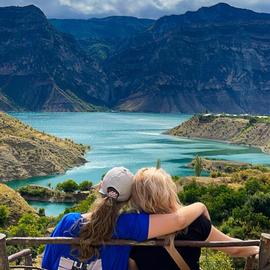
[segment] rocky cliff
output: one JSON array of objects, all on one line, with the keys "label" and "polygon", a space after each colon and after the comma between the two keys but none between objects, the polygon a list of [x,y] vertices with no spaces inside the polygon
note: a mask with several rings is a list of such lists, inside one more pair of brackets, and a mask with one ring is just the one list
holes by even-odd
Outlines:
[{"label": "rocky cliff", "polygon": [[0,8],[0,101],[0,109],[5,110],[50,111],[92,111],[98,109],[91,104],[99,105],[103,105],[101,101],[97,101],[98,95],[103,95],[103,92],[106,88],[106,77],[96,62],[84,54],[80,47],[72,36],[60,33],[54,29],[40,9],[32,5],[24,7],[10,7]]},{"label": "rocky cliff", "polygon": [[49,21],[58,31],[70,34],[76,39],[86,53],[99,61],[103,61],[112,55],[127,43],[129,39],[143,32],[148,28],[152,26],[155,21],[150,19],[142,19],[134,17],[124,16],[110,16],[112,17],[100,18],[91,18],[86,20],[72,19],[50,19]]},{"label": "rocky cliff", "polygon": [[68,139],[62,139],[40,132],[12,117],[6,114],[0,112],[0,180],[5,181],[15,179],[20,179],[38,176],[52,175],[65,172],[67,169],[84,164],[86,161],[83,156],[87,149],[86,146],[77,144]]},{"label": "rocky cliff", "polygon": [[47,20],[42,12],[34,6],[0,8],[0,109],[7,110],[88,111],[97,110],[96,106],[107,107],[114,110],[156,112],[185,112],[189,113],[206,111],[215,112],[270,114],[270,15],[237,8],[222,3],[210,7],[202,8],[195,12],[188,12],[182,15],[165,16],[155,21],[121,17],[86,20]]},{"label": "rocky cliff", "polygon": [[270,153],[270,117],[251,117],[245,116],[241,117],[235,116],[230,116],[198,115],[194,115],[191,119],[168,131],[169,134],[177,136],[212,139],[217,140],[221,140],[238,144],[243,144],[260,148],[265,152]]},{"label": "rocky cliff", "polygon": [[170,112],[203,112],[207,110],[213,112],[221,112],[240,113],[244,112],[266,114],[270,114],[270,93],[269,80],[270,68],[269,64],[270,56],[270,15],[256,13],[249,10],[238,9],[225,4],[219,4],[208,8],[202,8],[195,12],[188,12],[184,15],[166,16],[157,20],[153,26],[145,32],[133,38],[128,45],[109,60],[106,67],[114,77],[114,91],[112,103],[119,109],[131,111]]}]

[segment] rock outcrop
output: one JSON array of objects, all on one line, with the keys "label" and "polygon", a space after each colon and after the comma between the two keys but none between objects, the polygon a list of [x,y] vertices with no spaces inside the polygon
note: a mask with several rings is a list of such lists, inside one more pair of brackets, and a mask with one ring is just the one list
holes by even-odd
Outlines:
[{"label": "rock outcrop", "polygon": [[211,115],[194,115],[191,119],[168,131],[169,134],[176,136],[211,139],[216,140],[220,140],[237,144],[243,144],[260,148],[264,152],[270,153],[270,117],[233,116]]},{"label": "rock outcrop", "polygon": [[24,124],[18,120],[4,113],[0,112],[0,181],[6,181],[14,179],[21,179],[38,176],[43,176],[64,173],[67,169],[84,164],[87,161],[83,158],[85,153],[88,148],[83,145],[77,144],[70,140],[66,139],[61,139],[36,130],[29,126]]}]

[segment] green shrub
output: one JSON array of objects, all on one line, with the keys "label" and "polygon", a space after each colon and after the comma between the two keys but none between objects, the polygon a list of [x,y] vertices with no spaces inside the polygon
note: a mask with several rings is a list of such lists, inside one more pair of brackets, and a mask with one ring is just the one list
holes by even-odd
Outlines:
[{"label": "green shrub", "polygon": [[262,181],[252,177],[250,177],[244,184],[242,188],[237,189],[229,187],[225,185],[210,185],[206,186],[193,182],[184,186],[182,191],[178,194],[181,201],[185,204],[189,204],[198,201],[205,203],[209,210],[211,217],[213,223],[226,233],[234,237],[245,238],[259,238],[261,233],[270,231],[270,212],[269,208],[270,202],[270,183]]},{"label": "green shrub", "polygon": [[249,122],[249,124],[250,126],[256,124],[257,122],[257,118],[255,117],[250,117]]},{"label": "green shrub", "polygon": [[39,216],[45,216],[45,209],[43,208],[39,208],[38,211]]},{"label": "green shrub", "polygon": [[25,186],[20,188],[18,191],[22,196],[40,197],[46,197],[51,195],[51,191],[43,187],[39,186],[34,186],[28,185],[30,186]]},{"label": "green shrub", "polygon": [[17,224],[18,225],[13,225],[8,228],[9,235],[12,236],[17,236],[24,237],[29,236],[33,237],[38,236],[42,236],[45,234],[48,222],[48,220],[46,217],[42,217],[42,218],[29,213],[27,213],[22,216],[19,220]]},{"label": "green shrub", "polygon": [[8,219],[9,215],[9,211],[8,207],[4,205],[0,205],[0,227],[3,226],[4,226]]},{"label": "green shrub", "polygon": [[237,170],[231,166],[225,166],[224,171],[226,173],[231,173]]},{"label": "green shrub", "polygon": [[215,270],[219,269],[226,270],[234,270],[233,265],[232,259],[229,256],[222,252],[210,250],[211,249],[202,249],[202,253],[200,259],[200,266],[202,270]]},{"label": "green shrub", "polygon": [[77,183],[74,180],[70,179],[68,180],[67,180],[62,183],[57,184],[56,189],[61,191],[68,192],[73,192],[77,191],[79,187]]},{"label": "green shrub", "polygon": [[223,174],[219,171],[218,171],[214,170],[216,171],[211,171],[210,174],[211,177],[214,178],[221,177],[222,175]]},{"label": "green shrub", "polygon": [[89,191],[93,185],[94,184],[90,181],[84,180],[86,181],[81,182],[78,186],[78,189],[81,191]]},{"label": "green shrub", "polygon": [[[49,225],[51,221],[51,219],[46,217],[38,217],[37,215],[33,215],[33,214],[28,213],[26,214],[25,214],[21,217],[16,225],[13,225],[7,228],[6,234],[10,237],[40,237],[45,235],[47,228]],[[20,246],[13,246],[8,249],[9,254],[11,253],[15,253],[23,249],[25,247],[18,245]],[[40,247],[32,247],[31,249],[32,253],[35,257],[39,253]]]},{"label": "green shrub", "polygon": [[181,177],[179,176],[172,176],[172,180],[175,182],[181,181]]}]

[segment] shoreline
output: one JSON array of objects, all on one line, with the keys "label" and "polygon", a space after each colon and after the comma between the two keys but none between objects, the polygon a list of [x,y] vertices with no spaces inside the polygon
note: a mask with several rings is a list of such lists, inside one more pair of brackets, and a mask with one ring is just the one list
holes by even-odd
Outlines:
[{"label": "shoreline", "polygon": [[87,198],[90,193],[90,191],[78,191],[80,190],[70,192],[66,192],[50,188],[37,185],[28,185],[17,190],[17,191],[26,201],[31,202],[38,202],[59,203],[76,203]]},{"label": "shoreline", "polygon": [[[89,192],[87,193],[77,193],[79,194],[74,193],[66,194],[65,197],[61,198],[54,197],[48,198],[44,198],[29,196],[20,194],[27,202],[38,202],[57,203],[76,203],[82,200],[86,199],[89,194]],[[68,196],[72,196],[73,197],[68,197]]]},{"label": "shoreline", "polygon": [[258,149],[259,150],[263,153],[269,155],[270,155],[270,151],[268,152],[263,149],[263,147],[252,145],[245,144],[241,143],[236,143],[231,141],[215,139],[208,138],[202,137],[192,137],[173,135],[169,133],[163,133],[165,134],[174,137],[189,139],[199,140],[203,140],[215,142],[224,143],[229,144],[242,146],[250,148]]},{"label": "shoreline", "polygon": [[84,161],[82,163],[78,164],[66,169],[66,170],[53,173],[54,174],[38,175],[34,175],[27,177],[23,178],[9,179],[0,179],[0,183],[2,183],[6,184],[10,183],[14,181],[25,181],[30,180],[34,178],[47,178],[54,177],[62,175],[65,175],[67,171],[72,170],[70,169],[78,168],[82,166],[83,166],[89,162],[89,161],[85,159],[86,154],[89,152],[90,152],[90,150],[86,152],[85,153],[83,157]]},{"label": "shoreline", "polygon": [[72,168],[81,166],[87,163],[86,157],[86,153],[91,150],[91,146],[80,143],[77,143],[70,139],[66,138],[61,138],[37,129],[17,118],[13,116],[0,111],[0,138],[1,142],[0,161],[0,181],[4,183],[14,180],[18,180],[22,181],[34,177],[44,177],[52,175],[64,174],[68,170]]},{"label": "shoreline", "polygon": [[270,117],[264,118],[257,116],[236,116],[232,115],[198,114],[200,115],[195,115],[190,119],[179,124],[173,128],[170,129],[165,133],[170,135],[190,139],[201,139],[213,141],[259,149],[263,154],[270,154]]}]

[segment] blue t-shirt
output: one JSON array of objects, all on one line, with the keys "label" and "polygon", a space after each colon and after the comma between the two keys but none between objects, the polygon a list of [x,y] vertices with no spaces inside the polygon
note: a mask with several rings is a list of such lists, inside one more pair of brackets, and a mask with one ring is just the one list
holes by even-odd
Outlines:
[{"label": "blue t-shirt", "polygon": [[[144,241],[148,239],[149,219],[149,215],[144,213],[123,213],[118,218],[112,238],[119,239],[125,239],[137,241]],[[128,260],[131,248],[130,246],[114,246],[106,245],[101,248],[100,253],[102,261],[102,270],[128,270]],[[80,213],[69,213],[63,217],[56,227],[51,236],[54,237],[78,237],[84,219]],[[60,257],[70,258],[76,260],[71,254],[71,245],[47,245],[43,256],[42,267],[49,270],[57,270],[59,263]]]}]

